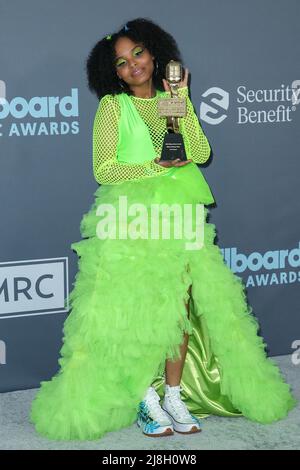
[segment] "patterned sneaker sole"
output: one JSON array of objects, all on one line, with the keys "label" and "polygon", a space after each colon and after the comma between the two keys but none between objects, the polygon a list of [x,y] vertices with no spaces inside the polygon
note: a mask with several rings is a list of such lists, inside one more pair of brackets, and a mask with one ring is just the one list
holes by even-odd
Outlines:
[{"label": "patterned sneaker sole", "polygon": [[192,425],[192,428],[188,431],[180,431],[174,427],[174,429],[177,433],[184,434],[192,434],[197,433],[202,431],[202,429],[197,427],[196,425]]},{"label": "patterned sneaker sole", "polygon": [[166,410],[162,407],[164,410],[168,415],[172,422],[174,431],[181,434],[191,434],[199,432],[203,431],[202,430],[199,425],[195,423],[193,424],[186,424],[180,423],[173,418]]},{"label": "patterned sneaker sole", "polygon": [[[171,426],[167,425],[169,426],[162,426],[156,429],[155,432],[151,433],[147,433],[143,430],[142,429],[143,434],[147,436],[148,437],[158,437],[169,436],[174,435],[174,432]],[[143,425],[142,424],[138,419],[137,422],[137,424],[141,429]]]}]

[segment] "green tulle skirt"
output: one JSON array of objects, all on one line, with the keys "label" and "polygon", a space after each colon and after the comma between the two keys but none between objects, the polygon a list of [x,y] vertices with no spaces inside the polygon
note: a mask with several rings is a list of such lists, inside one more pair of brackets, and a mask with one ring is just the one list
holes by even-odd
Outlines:
[{"label": "green tulle skirt", "polygon": [[[283,418],[297,403],[275,362],[266,356],[265,344],[258,334],[259,325],[247,301],[243,282],[225,263],[220,249],[214,242],[216,235],[215,225],[208,222],[209,212],[206,206],[197,214],[196,207],[200,201],[208,205],[210,201],[197,186],[197,166],[193,164],[173,170],[167,175],[110,186],[101,186],[97,189],[92,207],[83,217],[81,223],[82,240],[71,245],[78,255],[78,270],[69,299],[71,310],[64,324],[63,341],[59,360],[60,370],[48,381],[43,381],[32,403],[30,418],[38,433],[54,440],[88,440],[97,439],[107,432],[123,428],[135,422],[139,403],[143,398],[149,385],[153,383],[161,397],[163,393],[165,359],[178,359],[184,331],[190,334],[187,354],[182,376],[182,397],[191,412],[201,418],[212,414],[222,416],[243,416],[260,423],[269,423]],[[204,235],[202,248],[187,250],[187,242],[191,242],[191,231],[181,237],[157,238],[145,237],[133,239],[139,224],[131,225],[131,237],[124,237],[124,231],[135,218],[124,220],[124,200],[127,205],[141,204],[150,211],[151,204],[176,204],[183,209],[185,204],[195,209],[189,219],[191,227]],[[117,238],[99,236],[99,222],[101,213],[98,206],[109,207],[116,216]],[[179,219],[169,217],[171,229]],[[190,300],[190,317],[185,305]],[[123,206],[120,210],[120,195]]]}]

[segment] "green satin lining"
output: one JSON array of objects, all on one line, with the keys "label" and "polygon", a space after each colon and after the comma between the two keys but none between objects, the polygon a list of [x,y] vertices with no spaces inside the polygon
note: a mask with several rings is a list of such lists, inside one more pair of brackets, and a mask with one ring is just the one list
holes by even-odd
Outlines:
[{"label": "green satin lining", "polygon": [[[188,347],[182,375],[181,384],[182,389],[181,396],[191,413],[200,418],[206,417],[212,414],[215,415],[231,417],[243,415],[232,404],[227,396],[221,394],[220,387],[220,370],[218,361],[211,348],[209,336],[203,315],[195,314],[195,306],[192,296],[190,298],[190,319],[193,329],[193,333],[189,337]],[[159,371],[152,384],[162,399],[164,393],[164,385],[165,381],[164,370],[164,363],[159,367]]]}]

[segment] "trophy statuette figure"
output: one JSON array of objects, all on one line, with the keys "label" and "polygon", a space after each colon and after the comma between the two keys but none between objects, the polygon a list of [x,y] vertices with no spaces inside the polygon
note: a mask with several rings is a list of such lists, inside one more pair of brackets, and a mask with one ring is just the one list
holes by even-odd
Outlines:
[{"label": "trophy statuette figure", "polygon": [[166,79],[170,88],[171,98],[158,99],[158,113],[160,117],[167,117],[167,130],[164,139],[161,156],[160,160],[174,160],[179,159],[183,161],[187,161],[187,158],[182,134],[179,131],[179,118],[186,116],[186,98],[182,98],[178,97],[178,83],[182,81],[183,70],[180,62],[171,60],[166,67]]}]

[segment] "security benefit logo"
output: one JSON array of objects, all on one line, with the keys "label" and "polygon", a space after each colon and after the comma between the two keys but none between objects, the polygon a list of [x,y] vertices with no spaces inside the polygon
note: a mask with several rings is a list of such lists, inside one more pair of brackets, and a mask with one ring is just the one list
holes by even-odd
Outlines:
[{"label": "security benefit logo", "polygon": [[0,263],[0,320],[10,318],[57,313],[63,312],[67,312],[69,307],[68,302],[68,258],[58,258],[31,260],[26,260]]},{"label": "security benefit logo", "polygon": [[79,134],[79,125],[78,118],[79,114],[78,107],[78,88],[71,88],[71,95],[61,96],[35,96],[31,97],[15,96],[9,97],[6,85],[4,81],[0,79],[0,136],[17,137],[47,136],[73,134]]},{"label": "security benefit logo", "polygon": [[274,124],[284,122],[291,122],[300,102],[300,80],[293,80],[291,84],[281,84],[273,88],[262,89],[252,88],[243,84],[237,84],[235,90],[228,91],[220,87],[216,86],[211,87],[202,94],[202,100],[199,114],[202,121],[212,125],[217,125],[223,122],[230,114],[237,124],[255,125],[264,124]]}]

